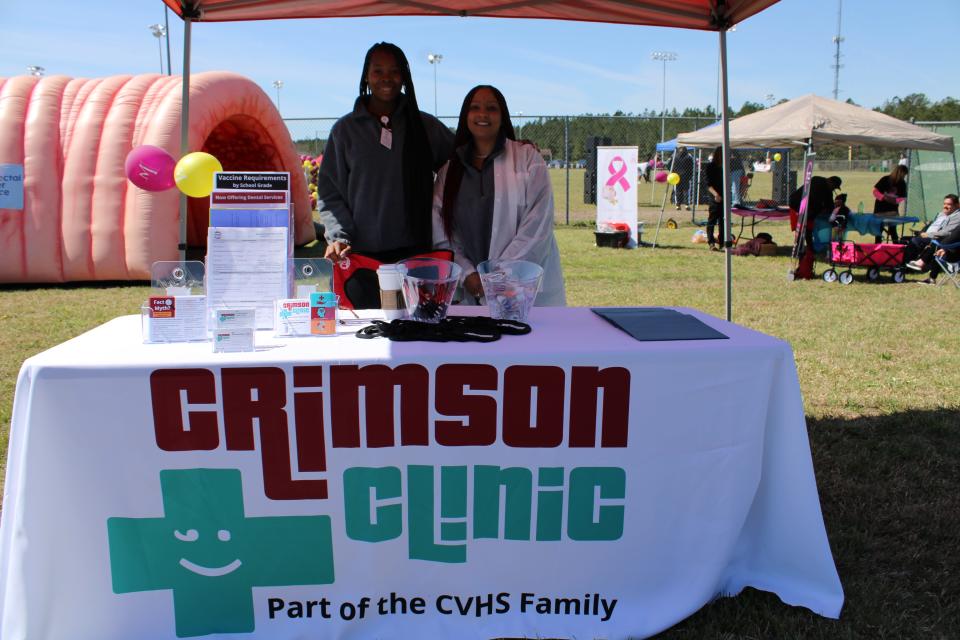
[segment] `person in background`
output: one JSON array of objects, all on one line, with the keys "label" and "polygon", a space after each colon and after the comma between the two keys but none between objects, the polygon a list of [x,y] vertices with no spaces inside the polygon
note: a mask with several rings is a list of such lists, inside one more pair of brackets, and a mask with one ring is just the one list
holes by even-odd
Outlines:
[{"label": "person in background", "polygon": [[[723,219],[724,212],[723,197],[723,166],[722,147],[718,146],[714,151],[706,168],[706,174],[707,188],[711,198],[708,210],[708,217],[706,231],[709,249],[713,251],[722,251],[725,240],[725,225]],[[720,229],[715,240],[714,229],[719,222]]]},{"label": "person in background", "polygon": [[[934,252],[933,256],[938,257],[949,263],[955,263],[960,261],[960,248],[947,249],[941,248]],[[934,285],[939,275],[943,270],[939,262],[934,259],[930,264],[928,277],[920,282],[922,284]],[[955,242],[960,242],[960,234],[954,234],[958,236]]]},{"label": "person in background", "polygon": [[650,182],[650,172],[654,161],[651,157],[651,159],[638,162],[638,178],[645,182]]},{"label": "person in background", "polygon": [[907,261],[905,266],[916,271],[926,271],[933,262],[932,258],[936,248],[930,241],[937,240],[944,244],[948,244],[960,239],[960,221],[960,198],[955,194],[948,194],[944,199],[941,212],[925,231],[910,239],[904,250],[904,256]]},{"label": "person in background", "polygon": [[536,306],[561,306],[566,304],[565,290],[558,249],[553,230],[554,214],[552,185],[542,157],[533,144],[517,142],[505,99],[500,91],[488,84],[472,88],[465,98],[460,113],[455,139],[455,150],[438,174],[433,197],[433,236],[435,249],[453,249],[455,261],[463,268],[463,287],[467,295],[466,303],[477,302],[484,295],[476,265],[490,259],[525,260],[539,264],[544,270],[541,290],[536,299]]},{"label": "person in background", "polygon": [[[820,176],[812,176],[810,184],[807,208],[807,226],[812,230],[813,220],[820,216],[828,216],[833,210],[835,206],[834,191],[839,190],[842,184],[842,180],[838,175],[827,178]],[[803,195],[803,186],[796,189],[789,197],[789,206],[792,211],[799,213]]]},{"label": "person in background", "polygon": [[814,230],[816,218],[830,216],[835,207],[835,200],[832,194],[841,187],[842,181],[840,177],[834,176],[827,178],[820,176],[811,176],[808,193],[806,213],[802,229],[798,228],[800,224],[799,213],[803,199],[804,187],[798,187],[788,198],[791,220],[791,228],[796,229],[795,241],[798,246],[802,235],[804,246],[803,253],[798,256],[799,260],[797,268],[793,273],[793,277],[799,279],[808,279],[813,277],[813,268],[816,252],[814,240]]},{"label": "person in background", "polygon": [[743,163],[736,151],[731,150],[730,157],[731,200],[731,206],[736,206],[742,203],[745,195],[742,190],[743,180],[745,173]]},{"label": "person in background", "polygon": [[847,197],[846,193],[839,193],[834,200],[834,207],[829,217],[829,220],[833,229],[831,236],[833,241],[843,242],[847,225],[851,211],[846,205]]},{"label": "person in background", "polygon": [[[899,204],[904,201],[907,195],[906,177],[909,171],[906,165],[897,163],[889,174],[884,176],[874,185],[873,192],[875,199],[873,214],[878,217],[895,217],[899,215]],[[899,239],[895,224],[885,228],[892,242],[897,243]],[[875,243],[881,243],[883,234],[875,236]]]},{"label": "person in background", "polygon": [[367,51],[360,80],[359,93],[352,112],[339,119],[332,128],[325,148],[318,179],[318,207],[327,242],[325,257],[337,260],[354,251],[388,264],[430,249],[432,240],[431,209],[434,173],[451,153],[453,134],[434,117],[419,110],[408,62],[400,47],[382,41]]},{"label": "person in background", "polygon": [[692,156],[685,147],[678,147],[673,165],[673,171],[679,175],[680,181],[674,188],[673,196],[676,210],[680,210],[681,206],[685,206],[686,210],[690,210],[691,192],[691,188],[694,169],[694,160]]}]

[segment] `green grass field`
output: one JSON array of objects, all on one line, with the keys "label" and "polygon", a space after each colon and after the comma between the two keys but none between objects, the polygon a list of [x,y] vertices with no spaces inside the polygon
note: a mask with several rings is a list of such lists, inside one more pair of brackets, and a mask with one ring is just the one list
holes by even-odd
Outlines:
[{"label": "green grass field", "polygon": [[[960,292],[952,287],[866,282],[861,269],[850,286],[813,281],[787,282],[789,229],[781,224],[764,226],[782,246],[776,258],[733,258],[733,319],[740,324],[787,340],[793,346],[803,394],[814,463],[826,526],[847,599],[840,621],[823,619],[806,610],[788,607],[771,594],[748,590],[736,598],[721,598],[659,637],[672,639],[733,638],[807,639],[956,638],[960,632],[960,573],[956,556],[960,515],[960,374],[955,357],[960,313]],[[661,248],[626,251],[595,248],[591,227],[562,227],[557,230],[571,305],[681,305],[723,316],[723,255],[690,243],[691,226],[661,231]],[[118,315],[136,313],[148,290],[145,286],[83,286],[5,287],[0,290],[0,447],[5,453],[16,373],[25,358]],[[749,391],[744,390],[742,402],[751,402]]]}]

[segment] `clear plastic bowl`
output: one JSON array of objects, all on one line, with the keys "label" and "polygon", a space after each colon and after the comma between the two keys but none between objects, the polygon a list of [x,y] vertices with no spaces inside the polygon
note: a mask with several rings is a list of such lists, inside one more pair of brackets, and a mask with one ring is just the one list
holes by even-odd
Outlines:
[{"label": "clear plastic bowl", "polygon": [[412,320],[431,323],[438,323],[445,317],[459,283],[462,270],[456,263],[440,259],[428,258],[412,258],[396,263],[402,268],[403,274],[402,288],[409,318]]},{"label": "clear plastic bowl", "polygon": [[543,274],[543,268],[536,263],[520,260],[489,260],[480,263],[477,267],[491,317],[497,319],[503,319],[525,322],[539,292]]}]

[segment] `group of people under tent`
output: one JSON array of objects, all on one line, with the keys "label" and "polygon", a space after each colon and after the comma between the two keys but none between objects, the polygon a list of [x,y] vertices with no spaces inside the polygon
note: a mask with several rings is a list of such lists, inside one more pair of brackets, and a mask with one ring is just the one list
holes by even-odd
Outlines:
[{"label": "group of people under tent", "polygon": [[558,247],[553,231],[554,213],[552,189],[546,165],[535,145],[517,140],[504,96],[492,85],[478,85],[469,91],[463,101],[455,134],[434,117],[419,110],[408,60],[399,46],[383,42],[371,46],[364,60],[354,111],[340,118],[331,129],[318,177],[318,208],[327,244],[325,256],[337,262],[355,252],[383,263],[392,263],[439,249],[450,250],[463,272],[463,303],[476,303],[484,295],[476,265],[490,259],[528,260],[544,269],[542,285],[536,300],[537,306],[564,306],[566,299]]},{"label": "group of people under tent", "polygon": [[[949,262],[960,261],[960,247],[950,246],[960,244],[960,199],[955,193],[944,196],[941,212],[925,229],[903,242],[905,265],[912,270],[930,273],[922,284],[934,284],[941,270],[937,257]],[[844,221],[851,212],[846,205],[846,194],[836,193],[842,185],[842,179],[836,175],[828,178],[813,175],[809,189],[807,226],[805,230],[807,246],[812,246],[813,221],[816,217],[825,216],[836,226],[845,227]],[[882,219],[900,216],[899,205],[906,199],[908,167],[902,162],[895,165],[889,174],[882,177],[874,186],[872,192],[875,199],[873,215]],[[798,211],[803,189],[799,188],[790,197],[790,208]],[[882,226],[893,243],[901,243],[894,224]],[[876,235],[875,242],[879,243],[883,241],[882,235]]]}]

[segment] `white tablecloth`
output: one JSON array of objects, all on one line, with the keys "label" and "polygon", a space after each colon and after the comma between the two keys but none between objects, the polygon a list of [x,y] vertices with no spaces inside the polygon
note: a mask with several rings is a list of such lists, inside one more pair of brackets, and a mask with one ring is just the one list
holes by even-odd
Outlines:
[{"label": "white tablecloth", "polygon": [[[731,339],[676,342],[638,342],[583,308],[537,309],[532,314],[533,333],[488,344],[401,343],[352,337],[279,339],[260,332],[256,353],[213,354],[209,344],[142,345],[138,317],[121,317],[24,362],[16,389],[0,540],[0,637],[39,639],[219,637],[282,638],[487,638],[509,636],[640,638],[670,627],[714,598],[754,586],[825,616],[838,617],[844,598],[823,526],[792,350],[787,343],[687,309]],[[357,375],[392,370],[406,380],[404,387],[350,386]],[[371,424],[394,415],[392,431]],[[596,392],[596,379],[610,383]]]}]

